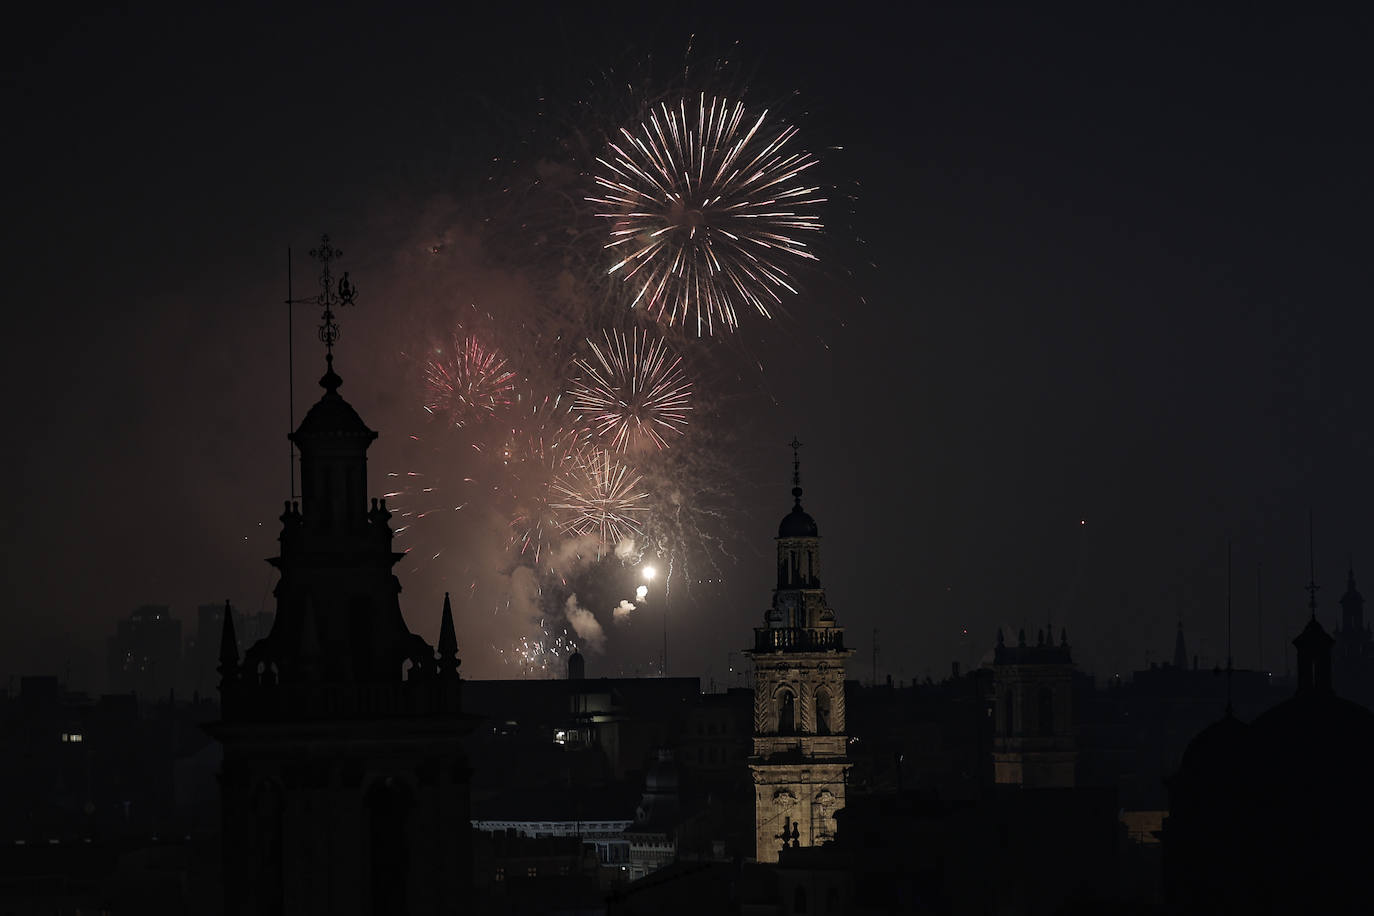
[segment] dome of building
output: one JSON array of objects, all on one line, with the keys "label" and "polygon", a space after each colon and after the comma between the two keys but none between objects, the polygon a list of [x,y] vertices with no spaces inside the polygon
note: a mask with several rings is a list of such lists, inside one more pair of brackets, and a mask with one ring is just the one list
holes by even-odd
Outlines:
[{"label": "dome of building", "polygon": [[337,393],[343,380],[333,371],[331,357],[325,374],[318,383],[327,391],[323,397],[310,408],[293,436],[298,442],[302,439],[318,440],[360,438],[370,440],[376,438],[376,433],[366,426],[354,408]]},{"label": "dome of building", "polygon": [[1180,772],[1191,775],[1204,776],[1234,774],[1236,766],[1245,760],[1250,727],[1238,719],[1228,710],[1223,718],[1207,726],[1194,737],[1185,750],[1181,760]]},{"label": "dome of building", "polygon": [[791,497],[796,501],[791,509],[778,525],[778,537],[820,537],[819,529],[816,525],[816,520],[807,515],[807,509],[801,508],[801,486],[792,486],[791,491]]},{"label": "dome of building", "polygon": [[791,511],[779,524],[778,538],[813,537],[818,537],[818,528],[814,519],[804,511],[798,501]]}]

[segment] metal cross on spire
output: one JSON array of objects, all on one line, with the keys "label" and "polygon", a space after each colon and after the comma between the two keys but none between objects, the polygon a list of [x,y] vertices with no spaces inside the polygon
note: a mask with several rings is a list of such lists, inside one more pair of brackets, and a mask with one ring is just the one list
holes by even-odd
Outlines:
[{"label": "metal cross on spire", "polygon": [[794,435],[794,439],[788,444],[792,449],[794,453],[794,469],[793,480],[794,486],[800,486],[799,465],[799,450],[803,444]]},{"label": "metal cross on spire", "polygon": [[319,329],[319,338],[327,347],[327,361],[332,362],[332,347],[339,338],[340,332],[335,319],[334,308],[355,305],[357,289],[350,281],[348,271],[335,284],[331,270],[331,261],[342,256],[343,252],[331,245],[329,236],[324,234],[319,247],[311,250],[308,254],[321,263],[320,279],[321,293],[312,301],[322,309],[321,322]]}]

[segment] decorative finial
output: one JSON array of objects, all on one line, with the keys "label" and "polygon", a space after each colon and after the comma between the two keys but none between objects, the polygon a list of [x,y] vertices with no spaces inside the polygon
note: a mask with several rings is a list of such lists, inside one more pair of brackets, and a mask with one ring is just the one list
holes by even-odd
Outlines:
[{"label": "decorative finial", "polygon": [[437,648],[439,657],[438,664],[438,671],[441,676],[456,676],[460,662],[457,658],[458,647],[449,593],[446,591],[442,610],[440,634]]},{"label": "decorative finial", "polygon": [[237,641],[230,602],[227,598],[222,615],[221,638],[218,672],[221,676],[221,690],[227,683],[237,679],[239,672],[239,661]]},{"label": "decorative finial", "polygon": [[1316,602],[1316,593],[1321,587],[1315,583],[1313,520],[1312,509],[1309,509],[1309,584],[1305,588],[1309,593],[1309,607],[1312,619],[1315,620]]},{"label": "decorative finial", "polygon": [[803,491],[800,486],[799,457],[799,450],[803,444],[795,437],[789,444],[792,449],[794,454],[793,487],[792,493],[798,507],[800,507],[800,499]]},{"label": "decorative finial", "polygon": [[320,247],[310,250],[310,256],[321,263],[320,279],[321,291],[314,303],[323,309],[319,331],[319,339],[326,344],[327,362],[331,365],[324,378],[337,378],[332,372],[332,348],[341,335],[335,319],[334,307],[355,305],[357,289],[351,282],[347,271],[335,285],[331,270],[331,262],[344,254],[341,250],[334,248],[327,234],[322,236]]}]

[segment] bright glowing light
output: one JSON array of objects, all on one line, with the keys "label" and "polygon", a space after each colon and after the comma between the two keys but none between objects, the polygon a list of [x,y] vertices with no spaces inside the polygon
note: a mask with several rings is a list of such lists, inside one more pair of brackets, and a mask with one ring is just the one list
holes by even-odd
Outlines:
[{"label": "bright glowing light", "polygon": [[645,566],[642,572],[643,578],[647,581],[653,581],[656,576],[656,568],[652,566]]},{"label": "bright glowing light", "polygon": [[608,271],[633,286],[635,306],[641,306],[668,323],[695,321],[698,335],[712,333],[717,325],[733,330],[738,324],[737,309],[750,306],[767,318],[783,292],[797,292],[784,264],[791,259],[818,260],[802,236],[823,229],[815,208],[824,201],[819,187],[806,185],[802,176],[819,161],[807,151],[788,152],[788,145],[798,133],[794,126],[764,127],[769,112],[747,116],[743,104],[701,95],[690,111],[684,98],[674,106],[664,102],[633,130],[623,128],[598,162],[601,168],[595,179],[601,196],[587,199],[601,207],[597,215],[612,221],[608,245],[620,258]]},{"label": "bright glowing light", "polygon": [[665,435],[681,435],[686,425],[692,387],[683,370],[681,357],[672,354],[660,337],[651,340],[646,330],[639,334],[605,334],[605,348],[588,339],[593,356],[575,361],[577,374],[572,383],[571,406],[608,446],[618,452],[650,443],[660,449],[668,447]]}]

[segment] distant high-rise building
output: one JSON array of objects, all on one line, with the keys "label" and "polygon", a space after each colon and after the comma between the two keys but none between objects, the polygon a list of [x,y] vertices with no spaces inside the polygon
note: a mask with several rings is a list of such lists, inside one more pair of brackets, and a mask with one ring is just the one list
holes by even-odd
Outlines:
[{"label": "distant high-rise building", "polygon": [[[183,673],[187,687],[205,697],[217,690],[219,679],[217,670],[226,602],[204,604],[197,606],[197,625],[194,638],[186,640],[187,649],[183,661]],[[241,653],[269,634],[275,616],[270,610],[248,615],[236,609],[234,613],[234,628],[236,636],[236,648]]]},{"label": "distant high-rise building", "polygon": [[799,464],[794,455],[794,508],[780,523],[777,541],[777,581],[771,608],[764,614],[764,627],[755,628],[754,648],[747,652],[755,667],[753,754],[749,763],[756,792],[756,860],[776,863],[782,847],[816,846],[836,836],[835,812],[844,807],[847,763],[845,728],[845,661],[853,652],[844,647],[843,629],[837,626],[820,580],[819,534],[815,520],[802,509]]},{"label": "distant high-rise building", "polygon": [[107,673],[109,690],[114,693],[136,693],[145,697],[164,696],[176,685],[182,656],[181,622],[172,617],[169,607],[162,605],[144,605],[136,609],[128,618],[117,622],[115,634],[107,639]]}]

